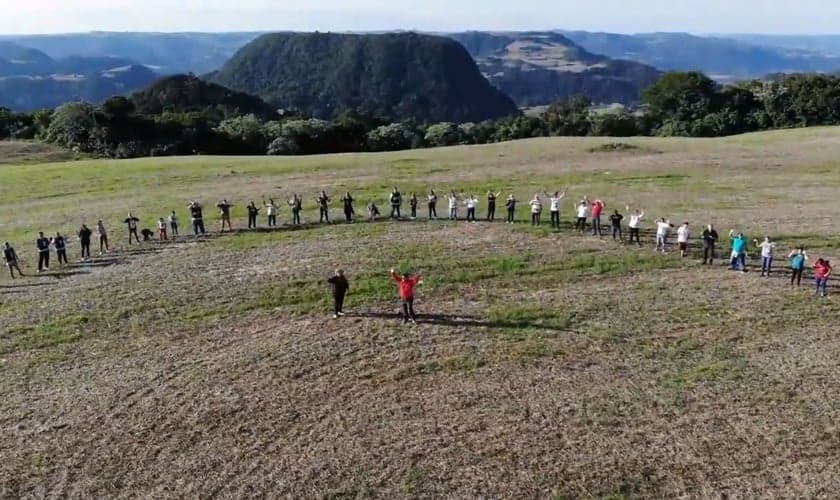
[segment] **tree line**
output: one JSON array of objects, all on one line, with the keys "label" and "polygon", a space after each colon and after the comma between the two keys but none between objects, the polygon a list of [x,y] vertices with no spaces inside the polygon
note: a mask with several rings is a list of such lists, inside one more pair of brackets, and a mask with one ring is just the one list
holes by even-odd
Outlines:
[{"label": "tree line", "polygon": [[721,86],[699,72],[673,72],[665,74],[643,93],[642,106],[635,110],[596,111],[587,99],[578,97],[553,104],[537,115],[523,115],[474,123],[442,123],[392,122],[386,118],[350,112],[331,120],[289,116],[262,116],[252,113],[240,114],[236,108],[211,102],[200,108],[179,109],[171,106],[154,113],[142,112],[135,101],[126,97],[112,97],[100,105],[81,102],[67,103],[53,110],[18,113],[0,107],[0,138],[38,139],[90,155],[117,158],[171,155],[210,154],[243,155],[303,155],[345,152],[387,151],[466,144],[481,144],[535,137],[560,136],[661,136],[716,137],[770,129],[840,124],[840,77],[819,74],[781,75],[766,80]]}]

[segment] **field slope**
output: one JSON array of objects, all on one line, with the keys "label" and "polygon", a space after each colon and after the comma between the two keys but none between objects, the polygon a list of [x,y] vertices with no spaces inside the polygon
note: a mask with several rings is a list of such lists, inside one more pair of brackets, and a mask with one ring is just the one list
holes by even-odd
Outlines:
[{"label": "field slope", "polygon": [[[543,226],[415,221],[317,225],[313,197],[322,188],[335,195],[350,189],[362,205],[373,198],[382,206],[393,184],[404,192],[455,189],[480,194],[494,188],[526,200],[535,192],[569,186],[572,201],[585,194],[605,199],[609,207],[645,206],[648,230],[655,216],[690,221],[697,234],[705,223],[778,238],[780,255],[795,245],[807,245],[811,256],[837,257],[840,242],[833,225],[838,209],[840,128],[773,132],[715,140],[630,139],[620,148],[603,139],[541,139],[476,147],[303,158],[177,158],[1,166],[0,236],[16,245],[31,274],[36,231],[74,233],[80,224],[102,218],[111,230],[114,253],[25,280],[0,279],[0,497],[235,497],[256,496],[310,498],[490,497],[494,498],[831,497],[840,485],[838,297],[816,300],[808,287],[789,289],[782,256],[773,277],[728,272],[719,260],[713,267],[653,252],[649,232],[643,249]],[[176,209],[186,231],[186,201],[197,197],[208,205],[225,196],[235,202],[235,224],[242,228],[245,202],[305,192],[308,201],[304,229],[250,232],[128,247],[120,222],[131,209],[146,227]],[[399,326],[394,288],[386,276],[391,266],[425,273],[417,301],[420,325]],[[325,279],[335,267],[344,267],[352,283],[345,319],[331,320]],[[572,217],[571,200],[562,209],[564,224]]]}]

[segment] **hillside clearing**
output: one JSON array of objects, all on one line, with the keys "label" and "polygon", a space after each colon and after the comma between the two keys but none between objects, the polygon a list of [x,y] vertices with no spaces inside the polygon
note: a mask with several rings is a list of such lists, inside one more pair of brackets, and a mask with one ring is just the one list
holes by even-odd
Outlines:
[{"label": "hillside clearing", "polygon": [[[544,139],[477,147],[304,158],[175,158],[5,166],[0,192],[0,234],[15,245],[31,272],[36,230],[73,234],[81,222],[104,218],[117,248],[114,254],[49,274],[14,281],[0,277],[0,427],[0,496],[141,497],[488,497],[492,498],[831,497],[840,487],[840,404],[838,297],[815,301],[809,283],[798,290],[787,287],[784,253],[793,245],[806,245],[812,256],[838,257],[832,215],[838,211],[840,128],[777,132],[711,140],[621,139],[631,149],[613,148],[611,139]],[[457,189],[480,194],[492,188],[525,200],[535,192],[570,187],[562,218],[567,225],[574,200],[585,194],[607,200],[607,209],[644,206],[649,216],[691,221],[696,236],[706,222],[780,239],[778,271],[770,280],[706,265],[589,236],[519,224],[409,221],[305,226],[298,230],[247,232],[126,248],[120,221],[130,209],[148,226],[175,208],[186,232],[185,202],[198,197],[208,205],[225,196],[236,203],[235,222],[242,228],[246,201],[306,193],[305,222],[317,218],[312,200],[317,190],[352,191],[361,206],[371,198],[383,206],[393,184],[404,192]],[[425,273],[417,303],[420,325],[399,326],[395,288],[386,275],[391,266]],[[331,320],[325,278],[340,266],[351,280],[347,319]]]}]

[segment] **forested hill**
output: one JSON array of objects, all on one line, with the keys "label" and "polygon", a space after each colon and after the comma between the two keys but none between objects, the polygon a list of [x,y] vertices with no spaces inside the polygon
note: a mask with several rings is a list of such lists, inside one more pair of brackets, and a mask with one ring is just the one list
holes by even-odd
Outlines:
[{"label": "forested hill", "polygon": [[469,122],[508,116],[519,112],[514,102],[485,79],[468,52],[456,41],[442,37],[410,33],[373,34],[276,33],[262,36],[241,49],[218,71],[207,76],[210,80],[236,90],[257,95],[276,107],[320,118],[332,118],[351,110],[395,120],[410,119],[432,122],[448,121]]}]

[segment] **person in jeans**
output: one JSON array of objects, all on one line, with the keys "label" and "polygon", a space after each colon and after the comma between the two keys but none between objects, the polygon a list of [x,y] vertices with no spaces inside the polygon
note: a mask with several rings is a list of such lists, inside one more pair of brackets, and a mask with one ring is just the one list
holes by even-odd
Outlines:
[{"label": "person in jeans", "polygon": [[478,203],[478,199],[473,195],[469,195],[464,202],[467,210],[467,222],[476,223],[476,208]]},{"label": "person in jeans", "polygon": [[83,223],[78,233],[80,241],[81,253],[81,260],[84,261],[90,258],[90,251],[91,239],[93,232]]},{"label": "person in jeans", "polygon": [[579,202],[576,208],[576,217],[575,230],[582,232],[585,230],[587,215],[588,215],[589,205],[588,199],[585,196],[584,199]]},{"label": "person in jeans", "polygon": [[531,220],[532,226],[540,226],[540,221],[542,209],[542,203],[538,195],[535,194],[533,199],[529,203],[531,210]]},{"label": "person in jeans", "polygon": [[447,197],[448,201],[449,211],[449,220],[457,220],[457,216],[458,198],[455,192],[453,190]]},{"label": "person in jeans", "polygon": [[567,193],[567,189],[562,192],[557,191],[552,195],[544,193],[547,198],[549,199],[551,227],[555,229],[560,229],[560,206]]},{"label": "person in jeans", "polygon": [[623,238],[621,223],[624,217],[617,209],[609,217],[612,229],[612,236],[614,240],[618,239],[618,241],[624,241]]},{"label": "person in jeans", "polygon": [[413,324],[416,323],[416,315],[413,307],[414,299],[414,290],[415,286],[422,283],[422,279],[421,275],[410,276],[409,274],[402,274],[398,275],[393,268],[390,271],[391,278],[396,283],[399,288],[399,293],[402,304],[402,315],[404,324],[409,322]]},{"label": "person in jeans", "polygon": [[267,204],[263,199],[263,204],[266,209],[267,218],[267,222],[268,226],[273,228],[277,226],[277,216],[279,208],[273,199],[269,199],[269,201]]},{"label": "person in jeans", "polygon": [[401,219],[401,213],[400,213],[402,202],[402,197],[399,191],[396,186],[395,186],[390,194],[389,199],[391,206],[391,212],[390,217],[393,219]]},{"label": "person in jeans", "polygon": [[97,223],[97,232],[99,239],[99,254],[101,257],[103,253],[109,252],[107,233],[103,222],[100,218]]},{"label": "person in jeans", "polygon": [[178,234],[178,219],[174,210],[169,215],[167,220],[171,233],[173,240],[177,238]]},{"label": "person in jeans", "polygon": [[592,216],[592,235],[602,237],[601,222],[601,213],[605,207],[605,203],[601,199],[597,199],[591,204]]},{"label": "person in jeans", "polygon": [[667,239],[669,235],[670,231],[673,227],[669,220],[664,219],[666,218],[662,218],[657,222],[656,243],[656,251],[660,251],[665,254],[667,250]]},{"label": "person in jeans", "polygon": [[293,194],[293,198],[287,201],[290,207],[292,215],[292,225],[301,225],[301,219],[300,214],[302,210],[302,198],[297,195],[298,194]]},{"label": "person in jeans", "polygon": [[50,246],[53,241],[45,236],[43,232],[39,232],[39,237],[36,241],[36,245],[39,257],[38,266],[38,272],[48,271],[49,269]]},{"label": "person in jeans", "polygon": [[[640,236],[640,228],[641,222],[645,214],[644,210],[636,209],[630,216],[628,226],[630,235],[629,239],[629,243],[632,244],[635,238],[636,243],[641,247]],[[626,209],[629,213],[631,208],[627,205]]]},{"label": "person in jeans", "polygon": [[747,272],[746,265],[746,256],[747,240],[743,233],[739,233],[735,234],[734,230],[730,230],[729,235],[731,241],[732,249],[730,268],[733,270],[739,270],[745,273]]},{"label": "person in jeans", "polygon": [[715,257],[715,247],[718,240],[719,236],[712,224],[709,224],[702,234],[704,253],[703,264],[713,265],[713,261]]},{"label": "person in jeans", "polygon": [[822,297],[826,297],[827,282],[832,273],[833,269],[828,260],[820,258],[815,262],[814,267],[816,287],[816,294]]},{"label": "person in jeans", "polygon": [[18,262],[18,257],[14,248],[7,242],[5,242],[3,252],[4,256],[4,260],[9,270],[12,279],[16,279],[14,272],[16,269],[20,277],[25,276],[20,269]]},{"label": "person in jeans", "polygon": [[791,286],[795,285],[800,287],[803,273],[806,263],[809,259],[804,248],[800,246],[800,248],[793,250],[788,257],[790,261],[791,271]]},{"label": "person in jeans", "polygon": [[349,290],[349,284],[344,274],[343,270],[338,269],[335,272],[334,276],[330,277],[327,281],[331,286],[332,293],[334,301],[334,313],[333,318],[336,319],[344,315],[343,310],[344,297]]},{"label": "person in jeans", "polygon": [[436,206],[438,199],[438,197],[433,189],[430,189],[427,196],[428,214],[428,219],[433,220],[437,218]]},{"label": "person in jeans", "polygon": [[493,193],[492,191],[487,191],[487,201],[488,205],[487,212],[487,221],[492,223],[495,219],[496,203],[498,197],[502,192]]},{"label": "person in jeans", "polygon": [[513,194],[509,194],[505,204],[507,211],[507,218],[506,222],[511,224],[515,223],[515,215],[516,207],[518,200],[516,200]]},{"label": "person in jeans", "polygon": [[762,264],[762,268],[761,277],[770,277],[776,243],[772,242],[769,236],[764,239],[762,243],[755,242],[761,250]]},{"label": "person in jeans", "polygon": [[58,232],[56,232],[56,235],[53,239],[53,245],[57,254],[57,258],[59,265],[68,264],[67,256],[66,251],[66,239]]},{"label": "person in jeans", "polygon": [[257,217],[260,210],[255,204],[255,203],[252,199],[246,207],[247,212],[248,216],[248,229],[257,229]]},{"label": "person in jeans", "polygon": [[190,212],[193,229],[195,235],[197,236],[200,234],[205,234],[205,227],[203,221],[203,209],[201,204],[198,201],[194,200],[188,204],[188,208]]}]

